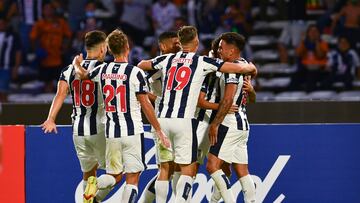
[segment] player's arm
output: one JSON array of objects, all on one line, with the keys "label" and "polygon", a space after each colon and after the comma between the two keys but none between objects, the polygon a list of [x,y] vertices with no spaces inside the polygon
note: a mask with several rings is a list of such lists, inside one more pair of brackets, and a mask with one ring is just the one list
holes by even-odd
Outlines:
[{"label": "player's arm", "polygon": [[212,145],[216,144],[217,140],[217,134],[219,125],[222,123],[226,115],[231,107],[233,103],[233,101],[237,88],[238,84],[234,84],[230,83],[225,85],[224,97],[223,98],[220,102],[218,110],[214,119],[211,123],[209,127],[209,134],[210,144]]},{"label": "player's arm", "polygon": [[256,93],[254,88],[251,83],[251,78],[246,76],[244,78],[243,90],[247,92],[249,97],[247,98],[249,98],[249,102],[251,103],[255,103],[256,99]]},{"label": "player's arm", "polygon": [[49,113],[47,119],[41,126],[45,133],[49,133],[53,132],[57,133],[57,130],[55,121],[58,114],[67,96],[68,92],[68,87],[69,89],[67,82],[63,81],[64,80],[59,80],[57,90],[57,92],[52,102]]},{"label": "player's arm", "polygon": [[146,71],[154,70],[158,70],[162,69],[166,62],[165,58],[166,59],[171,54],[167,54],[156,57],[155,59],[145,60],[140,61],[140,62],[137,66],[143,70]]},{"label": "player's arm", "polygon": [[73,59],[73,63],[72,63],[75,68],[75,72],[78,77],[82,80],[90,79],[89,78],[89,71],[82,67],[81,64],[83,60],[83,55],[82,54],[75,56],[75,58]]},{"label": "player's arm", "polygon": [[156,134],[161,141],[162,145],[167,148],[170,148],[171,146],[170,142],[168,138],[164,133],[161,128],[159,123],[155,115],[155,112],[153,107],[149,99],[147,94],[137,94],[137,98],[141,106],[142,110],[150,124],[152,125],[155,130]]},{"label": "player's arm", "polygon": [[206,92],[201,91],[199,95],[198,100],[197,106],[200,108],[205,109],[217,110],[219,105],[218,103],[214,103],[210,102],[205,99],[206,95]]},{"label": "player's arm", "polygon": [[154,94],[150,92],[147,93],[147,94],[150,101],[154,103],[155,103],[155,102],[157,98],[158,97]]},{"label": "player's arm", "polygon": [[[205,109],[218,110],[219,106],[219,103],[217,103],[209,102],[209,101],[205,99],[206,95],[206,93],[202,91],[201,91],[199,95],[197,106],[202,109]],[[232,105],[229,110],[228,113],[233,113],[238,112],[238,106],[236,105]]]},{"label": "player's arm", "polygon": [[238,73],[248,75],[252,75],[250,76],[254,77],[257,75],[257,71],[256,66],[252,63],[235,63],[225,62],[221,67],[219,71],[225,73]]},{"label": "player's arm", "polygon": [[139,62],[137,66],[138,67],[145,71],[148,71],[153,70],[152,61],[153,60],[143,60]]}]

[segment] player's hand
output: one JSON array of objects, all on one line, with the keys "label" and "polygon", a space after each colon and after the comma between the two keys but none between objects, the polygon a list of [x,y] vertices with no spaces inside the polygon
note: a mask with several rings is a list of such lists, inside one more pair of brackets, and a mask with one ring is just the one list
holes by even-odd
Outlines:
[{"label": "player's hand", "polygon": [[58,133],[57,130],[56,125],[54,121],[50,119],[48,119],[42,124],[41,125],[42,129],[44,132],[45,133],[50,133],[55,132],[56,134]]},{"label": "player's hand", "polygon": [[244,80],[243,87],[242,87],[244,91],[248,92],[246,93],[251,93],[255,92],[255,91],[251,83],[251,81],[250,77],[246,76],[245,75]]},{"label": "player's hand", "polygon": [[228,114],[232,114],[238,112],[239,106],[237,105],[232,105],[229,110],[228,113]]},{"label": "player's hand", "polygon": [[212,146],[216,144],[217,143],[218,127],[219,127],[218,125],[210,124],[209,129],[209,135],[210,145]]},{"label": "player's hand", "polygon": [[160,139],[161,143],[164,147],[169,149],[170,147],[171,149],[171,143],[169,139],[162,130],[158,130],[160,131],[156,131],[157,137]]},{"label": "player's hand", "polygon": [[74,66],[81,66],[81,64],[84,59],[83,60],[83,55],[81,52],[80,54],[75,56],[72,63]]}]

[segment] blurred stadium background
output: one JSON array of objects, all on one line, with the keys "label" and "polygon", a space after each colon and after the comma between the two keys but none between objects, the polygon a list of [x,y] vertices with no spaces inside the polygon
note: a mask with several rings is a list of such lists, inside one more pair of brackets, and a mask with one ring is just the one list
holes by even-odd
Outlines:
[{"label": "blurred stadium background", "polygon": [[[70,177],[76,179],[80,173],[70,141],[70,133],[62,138],[53,136],[45,138],[37,127],[28,126],[41,124],[45,119],[56,90],[56,82],[61,69],[71,62],[74,55],[84,51],[83,38],[87,31],[99,29],[108,33],[117,28],[124,30],[131,39],[130,63],[136,64],[141,60],[158,55],[157,36],[165,30],[175,30],[184,25],[195,25],[198,29],[201,42],[199,54],[207,54],[213,38],[224,32],[233,31],[244,35],[248,42],[242,57],[257,64],[259,75],[252,81],[257,91],[257,102],[248,106],[249,121],[253,124],[268,124],[254,127],[254,135],[250,139],[249,147],[253,152],[254,171],[260,173],[259,178],[263,179],[279,155],[291,155],[289,163],[298,156],[301,161],[292,166],[289,172],[283,171],[287,176],[279,178],[280,182],[264,202],[274,202],[281,193],[288,189],[284,202],[360,202],[358,192],[360,179],[356,171],[360,170],[358,151],[355,144],[359,143],[360,103],[360,1],[356,0],[176,0],[78,0],[74,1],[44,0],[0,0],[0,125],[0,202],[56,202],[36,195],[50,192],[35,188],[52,186],[36,184],[38,179],[44,180],[42,184],[58,184],[47,180],[64,171],[77,174]],[[69,96],[58,117],[57,124],[70,125],[71,101]],[[51,152],[59,138],[64,145],[64,154]],[[51,160],[50,154],[62,157],[65,168]],[[50,162],[46,170],[36,166],[42,159]],[[58,198],[58,202],[69,202],[64,191]],[[312,184],[320,184],[310,192],[306,187]],[[283,123],[285,129],[274,127],[273,123]],[[319,177],[315,175],[309,180],[305,178],[310,174],[323,174]],[[335,175],[344,176],[343,170],[347,173],[346,177],[333,179]],[[316,43],[320,44],[321,54],[317,53]],[[74,194],[75,186],[71,185],[69,190]],[[272,162],[264,166],[256,162]],[[67,155],[71,156],[72,162],[66,161]],[[312,158],[311,153],[322,152]],[[266,152],[273,157],[266,157],[262,152]],[[70,128],[64,127],[64,132],[68,133]],[[302,133],[310,137],[302,139]],[[316,165],[318,159],[323,167]],[[267,132],[272,139],[267,140]],[[109,55],[107,61],[113,60]]]}]

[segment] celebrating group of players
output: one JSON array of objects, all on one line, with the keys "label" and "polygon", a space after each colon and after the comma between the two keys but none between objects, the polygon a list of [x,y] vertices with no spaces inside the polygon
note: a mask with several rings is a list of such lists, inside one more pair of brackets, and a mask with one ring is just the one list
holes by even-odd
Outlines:
[{"label": "celebrating group of players", "polygon": [[[45,133],[56,131],[55,119],[68,93],[71,92],[73,103],[73,140],[83,173],[84,202],[101,202],[126,173],[126,182],[121,202],[136,202],[138,194],[137,186],[140,178],[140,173],[146,169],[144,145],[144,133],[141,115],[141,109],[152,127],[156,149],[156,158],[159,168],[158,174],[148,184],[138,202],[167,202],[170,180],[176,203],[191,202],[192,185],[199,166],[207,155],[207,169],[215,183],[211,202],[218,202],[222,197],[225,202],[236,202],[228,177],[231,175],[231,164],[241,184],[245,202],[255,202],[255,186],[248,171],[247,142],[249,134],[249,125],[246,115],[246,101],[255,101],[255,92],[249,80],[257,74],[256,66],[243,60],[240,55],[245,43],[244,37],[236,33],[224,33],[214,40],[210,57],[196,55],[199,43],[196,27],[184,26],[177,33],[165,32],[159,36],[159,44],[162,55],[150,60],[143,60],[136,66],[128,64],[129,47],[127,36],[121,30],[115,30],[107,36],[102,31],[91,31],[85,35],[86,60],[80,55],[75,57],[73,63],[63,70],[59,79],[57,93],[54,99],[47,119],[42,125]],[[115,60],[109,64],[103,62],[108,50]],[[96,177],[97,168],[106,168],[106,174]],[[155,102],[155,111],[150,101]]]}]

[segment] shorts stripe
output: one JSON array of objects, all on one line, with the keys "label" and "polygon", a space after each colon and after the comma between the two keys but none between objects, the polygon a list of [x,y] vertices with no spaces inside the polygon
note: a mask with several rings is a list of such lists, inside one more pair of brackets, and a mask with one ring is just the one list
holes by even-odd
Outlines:
[{"label": "shorts stripe", "polygon": [[192,125],[192,152],[191,163],[196,162],[197,160],[198,145],[197,136],[197,132],[198,124],[199,124],[198,120],[194,119],[191,119]]},{"label": "shorts stripe", "polygon": [[218,129],[218,138],[217,143],[213,146],[210,147],[210,153],[218,157],[220,150],[226,136],[227,132],[228,132],[229,128],[225,126],[220,124],[219,128]]}]

